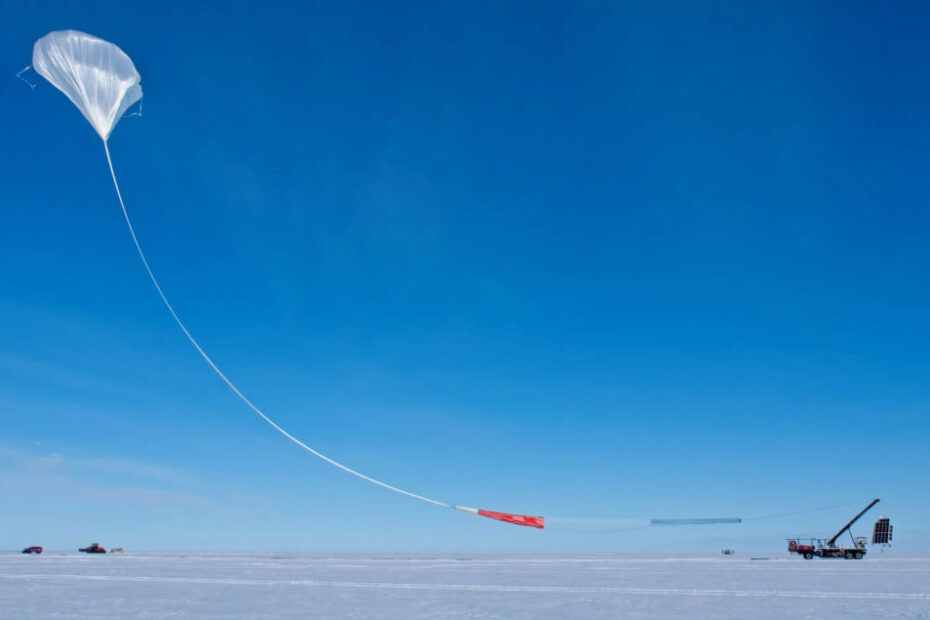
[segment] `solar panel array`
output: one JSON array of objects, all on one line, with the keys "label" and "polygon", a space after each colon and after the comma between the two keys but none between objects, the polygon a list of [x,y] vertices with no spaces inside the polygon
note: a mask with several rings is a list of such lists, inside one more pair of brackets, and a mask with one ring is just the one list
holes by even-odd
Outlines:
[{"label": "solar panel array", "polygon": [[872,537],[872,544],[889,544],[892,539],[892,526],[890,523],[890,519],[886,517],[881,517],[875,522]]}]

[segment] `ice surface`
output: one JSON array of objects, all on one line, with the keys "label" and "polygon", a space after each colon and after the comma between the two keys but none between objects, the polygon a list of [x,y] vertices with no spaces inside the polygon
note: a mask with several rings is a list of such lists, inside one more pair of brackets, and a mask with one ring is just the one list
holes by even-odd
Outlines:
[{"label": "ice surface", "polygon": [[860,561],[782,558],[755,561],[749,557],[569,556],[499,556],[208,554],[127,554],[93,556],[47,553],[40,556],[0,553],[0,616],[6,618],[642,618],[930,618],[930,557],[870,556]]}]

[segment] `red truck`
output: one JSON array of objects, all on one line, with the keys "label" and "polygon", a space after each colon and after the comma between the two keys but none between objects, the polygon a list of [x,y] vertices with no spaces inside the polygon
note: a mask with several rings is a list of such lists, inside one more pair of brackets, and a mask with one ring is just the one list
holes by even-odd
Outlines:
[{"label": "red truck", "polygon": [[30,546],[22,550],[22,554],[40,554],[44,551],[42,546]]},{"label": "red truck", "polygon": [[107,550],[98,543],[93,543],[87,547],[78,549],[80,552],[87,553],[94,553],[105,554]]},{"label": "red truck", "polygon": [[[851,530],[852,525],[876,504],[881,500],[874,499],[835,534],[825,541],[817,538],[803,538],[788,539],[788,552],[801,555],[805,559],[811,560],[813,557],[830,558],[861,559],[866,555],[866,539],[861,537],[853,537]],[[852,547],[837,546],[836,541],[846,531],[850,531],[850,536],[852,540]]]},{"label": "red truck", "polygon": [[865,539],[861,538],[856,540],[856,546],[848,548],[836,546],[827,546],[822,539],[811,538],[809,539],[788,539],[788,551],[792,553],[796,553],[807,559],[811,559],[816,556],[826,558],[862,559],[866,553],[865,544]]}]

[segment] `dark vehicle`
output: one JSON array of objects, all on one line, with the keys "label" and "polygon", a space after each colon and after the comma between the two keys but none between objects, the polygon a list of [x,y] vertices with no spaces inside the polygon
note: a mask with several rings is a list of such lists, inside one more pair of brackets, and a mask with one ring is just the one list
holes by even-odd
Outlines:
[{"label": "dark vehicle", "polygon": [[31,546],[22,550],[22,554],[40,554],[44,551],[42,546]]},{"label": "dark vehicle", "polygon": [[80,552],[87,553],[96,553],[105,554],[107,550],[98,543],[93,543],[87,547],[79,549]]},{"label": "dark vehicle", "polygon": [[[788,552],[795,553],[809,560],[816,556],[824,558],[862,559],[866,553],[866,539],[861,537],[853,537],[851,530],[852,525],[876,504],[881,500],[875,499],[854,517],[834,535],[825,541],[819,538],[795,539],[788,539]],[[845,547],[835,544],[838,538],[849,530],[853,546]]]}]

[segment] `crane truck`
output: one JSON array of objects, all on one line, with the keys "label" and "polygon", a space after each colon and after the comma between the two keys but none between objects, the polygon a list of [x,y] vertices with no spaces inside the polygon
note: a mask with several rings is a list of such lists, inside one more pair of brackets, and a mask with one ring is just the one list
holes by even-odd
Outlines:
[{"label": "crane truck", "polygon": [[[862,559],[866,553],[866,539],[862,537],[853,537],[851,527],[867,512],[881,500],[875,498],[863,509],[849,521],[835,534],[825,541],[818,538],[798,538],[788,539],[788,552],[798,554],[809,560],[816,556],[822,558]],[[845,547],[837,544],[837,540],[848,530],[853,546]]]}]

